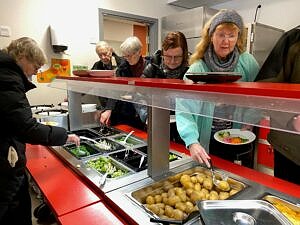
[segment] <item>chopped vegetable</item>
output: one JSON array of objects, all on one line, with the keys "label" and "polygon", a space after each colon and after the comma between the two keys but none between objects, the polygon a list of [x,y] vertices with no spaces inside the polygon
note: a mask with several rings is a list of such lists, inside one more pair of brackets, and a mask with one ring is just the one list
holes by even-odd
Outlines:
[{"label": "chopped vegetable", "polygon": [[76,146],[70,149],[70,152],[77,157],[82,157],[91,155],[89,154],[91,153],[87,150],[86,146],[82,145],[81,145],[78,147]]},{"label": "chopped vegetable", "polygon": [[115,168],[111,171],[114,171],[110,174],[108,174],[108,177],[113,178],[119,177],[125,175],[128,171],[122,169],[115,166],[112,162],[108,157],[100,156],[98,159],[94,160],[90,160],[87,162],[87,166],[95,169],[99,172],[103,174],[110,168]]}]

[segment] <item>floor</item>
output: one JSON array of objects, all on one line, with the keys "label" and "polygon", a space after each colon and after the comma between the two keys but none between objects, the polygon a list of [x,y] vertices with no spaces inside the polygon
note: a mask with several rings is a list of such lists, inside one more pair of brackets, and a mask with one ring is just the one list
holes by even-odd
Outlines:
[{"label": "floor", "polygon": [[[32,206],[32,214],[34,211],[34,209],[42,203],[42,199],[43,199],[41,194],[37,187],[32,183],[34,182],[30,182],[30,191]],[[37,219],[33,214],[32,216],[32,221],[33,225],[58,225],[58,224],[53,216],[45,217],[47,218],[40,220],[42,219]]]}]

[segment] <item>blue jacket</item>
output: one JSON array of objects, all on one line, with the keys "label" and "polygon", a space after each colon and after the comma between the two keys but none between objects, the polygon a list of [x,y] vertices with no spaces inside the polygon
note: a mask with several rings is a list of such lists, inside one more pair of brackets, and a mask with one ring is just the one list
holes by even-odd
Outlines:
[{"label": "blue jacket", "polygon": [[[200,143],[208,152],[211,133],[212,120],[213,120],[214,107],[215,107],[213,103],[195,100],[176,99],[176,123],[178,131],[181,137],[184,141],[187,147],[194,143]],[[233,72],[238,72],[242,74],[242,78],[239,80],[246,82],[253,82],[259,70],[259,66],[256,60],[251,54],[245,52],[239,55],[239,60],[236,67]],[[187,72],[211,72],[203,60],[202,59],[192,64]],[[241,116],[241,114],[237,109],[234,113],[234,116],[239,122],[241,118],[236,118]],[[199,116],[195,113],[201,114],[206,116]],[[188,79],[185,76],[184,79]],[[192,113],[186,113],[187,111]]]}]

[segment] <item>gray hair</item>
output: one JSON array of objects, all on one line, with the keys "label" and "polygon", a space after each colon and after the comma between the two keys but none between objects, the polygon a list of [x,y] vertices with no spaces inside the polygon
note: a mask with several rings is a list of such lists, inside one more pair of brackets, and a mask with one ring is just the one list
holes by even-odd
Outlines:
[{"label": "gray hair", "polygon": [[42,50],[38,45],[36,41],[28,37],[23,37],[16,40],[14,40],[9,44],[10,45],[3,50],[9,55],[16,60],[22,57],[24,57],[30,62],[38,64],[39,66],[43,66],[46,62],[46,58],[43,51]]},{"label": "gray hair", "polygon": [[129,55],[133,54],[137,52],[142,49],[142,44],[138,37],[134,36],[130,37],[128,37],[120,46],[121,52],[124,54]]},{"label": "gray hair", "polygon": [[106,41],[99,41],[96,45],[96,52],[98,55],[98,51],[101,49],[104,49],[108,51],[112,51],[112,49],[108,44]]}]

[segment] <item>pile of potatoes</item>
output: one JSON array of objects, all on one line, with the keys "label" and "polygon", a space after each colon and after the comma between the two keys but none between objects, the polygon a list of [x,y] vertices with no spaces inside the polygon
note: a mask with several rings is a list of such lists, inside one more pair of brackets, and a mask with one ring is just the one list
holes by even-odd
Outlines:
[{"label": "pile of potatoes", "polygon": [[143,190],[145,195],[141,197],[140,201],[148,209],[155,214],[164,219],[170,219],[183,220],[192,212],[199,209],[198,208],[195,201],[202,200],[224,200],[238,192],[240,190],[232,189],[227,181],[220,181],[218,188],[214,185],[210,174],[203,172],[198,172],[191,174],[181,174],[171,177],[162,183],[159,188],[147,190]]}]

